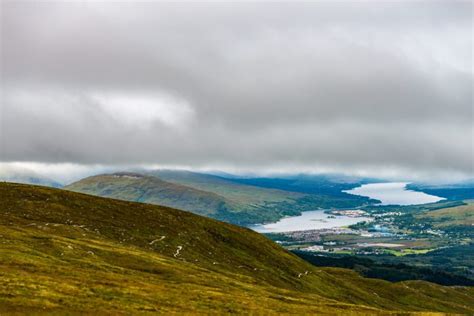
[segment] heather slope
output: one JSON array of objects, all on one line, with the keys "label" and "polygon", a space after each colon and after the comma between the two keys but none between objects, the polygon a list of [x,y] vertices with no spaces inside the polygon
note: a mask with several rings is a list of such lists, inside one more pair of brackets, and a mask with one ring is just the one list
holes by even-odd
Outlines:
[{"label": "heather slope", "polygon": [[0,272],[0,312],[29,312],[41,309],[50,312],[116,312],[133,313],[159,311],[163,312],[214,313],[324,313],[386,314],[390,311],[430,311],[466,313],[474,313],[473,292],[471,288],[448,288],[424,282],[405,282],[393,284],[385,281],[365,279],[348,270],[316,268],[288,252],[264,237],[250,230],[170,208],[96,197],[72,192],[26,185],[0,183],[0,190]]}]

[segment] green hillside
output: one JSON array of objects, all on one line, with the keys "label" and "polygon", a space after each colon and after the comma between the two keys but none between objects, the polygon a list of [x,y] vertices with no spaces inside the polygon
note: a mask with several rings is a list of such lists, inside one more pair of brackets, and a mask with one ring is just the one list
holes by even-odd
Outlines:
[{"label": "green hillside", "polygon": [[[99,175],[86,178],[66,186],[65,189],[104,197],[110,197],[118,199],[161,205],[177,208],[225,221],[243,225],[253,223],[276,220],[286,215],[295,215],[299,214],[298,206],[289,209],[288,205],[295,205],[295,199],[304,196],[296,193],[248,187],[237,184],[233,187],[223,187],[235,193],[222,195],[210,190],[206,191],[198,187],[186,185],[176,182],[165,181],[153,175],[148,175],[126,172],[119,173]],[[243,198],[236,198],[237,195],[246,196]],[[299,207],[309,207],[300,203]],[[239,186],[241,191],[246,194],[239,193]]]},{"label": "green hillside", "polygon": [[369,202],[368,198],[352,195],[339,193],[335,195],[317,191],[309,193],[295,192],[292,190],[284,190],[264,187],[242,183],[236,179],[231,179],[209,174],[199,173],[187,171],[173,170],[154,170],[146,173],[166,181],[191,187],[201,190],[217,194],[232,202],[235,207],[234,209],[227,208],[214,218],[242,225],[273,221],[275,221],[285,216],[298,215],[303,211],[314,210],[320,208],[349,208],[359,206]]},{"label": "green hillside", "polygon": [[212,192],[207,192],[189,187],[164,181],[155,177],[142,175],[135,173],[117,173],[113,174],[107,174],[88,177],[64,187],[69,190],[100,196],[132,201],[155,204],[187,210],[202,215],[211,216],[217,213],[219,209],[226,207],[232,207],[231,203],[224,198]]},{"label": "green hillside", "polygon": [[212,176],[190,173],[207,185],[194,185],[184,181],[165,181],[154,174],[142,174],[126,172],[99,175],[86,178],[64,187],[68,190],[100,196],[167,206],[181,209],[233,223],[243,225],[268,221],[275,221],[286,215],[299,215],[301,210],[313,209],[318,206],[310,201],[306,201],[303,194],[254,187],[232,183]]},{"label": "green hillside", "polygon": [[427,221],[431,224],[436,228],[441,229],[457,227],[463,227],[472,228],[474,225],[474,200],[467,200],[465,205],[458,206],[428,211],[417,217],[426,221]]},{"label": "green hillside", "polygon": [[192,187],[196,189],[213,192],[237,203],[252,205],[261,205],[265,203],[269,203],[288,202],[298,198],[302,198],[304,195],[299,193],[273,189],[262,188],[254,186],[242,184],[214,175],[186,171],[174,170],[155,170],[147,173],[158,177],[163,180]]},{"label": "green hillside", "polygon": [[261,235],[250,230],[170,208],[96,197],[62,190],[18,184],[0,183],[0,314],[73,314],[77,313],[96,314],[137,314],[142,312],[220,314],[228,313],[255,314],[325,314],[362,315],[373,314],[386,315],[392,312],[422,311],[473,314],[474,310],[473,288],[444,287],[424,282],[407,282],[395,283],[363,278],[354,272],[342,269],[314,267],[283,249]]}]

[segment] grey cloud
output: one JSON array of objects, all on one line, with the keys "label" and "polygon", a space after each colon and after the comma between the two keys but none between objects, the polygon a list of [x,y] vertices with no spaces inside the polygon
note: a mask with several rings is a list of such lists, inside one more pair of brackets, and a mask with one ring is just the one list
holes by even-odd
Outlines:
[{"label": "grey cloud", "polygon": [[[223,165],[258,169],[288,165],[311,169],[317,166],[336,166],[343,171],[363,167],[425,170],[473,174],[472,29],[472,2],[426,2],[360,3],[168,3],[59,3],[2,2],[2,115],[0,160],[90,164],[167,164],[199,166]],[[182,100],[190,107],[188,118],[171,126],[158,119],[145,122],[142,115],[136,116],[137,124],[125,125],[94,96],[100,94],[142,96],[151,100],[156,93],[169,96],[169,111],[180,113],[172,100]]]}]

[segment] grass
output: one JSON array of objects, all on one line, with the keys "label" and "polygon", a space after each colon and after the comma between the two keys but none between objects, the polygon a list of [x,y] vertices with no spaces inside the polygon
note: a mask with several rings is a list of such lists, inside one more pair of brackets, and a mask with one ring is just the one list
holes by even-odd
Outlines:
[{"label": "grass", "polygon": [[286,251],[263,236],[250,230],[170,208],[96,197],[61,190],[0,182],[0,314],[73,314],[77,313],[96,314],[182,313],[195,314],[329,314],[359,315],[419,312],[474,313],[473,288],[444,287],[425,282],[408,282],[394,283],[364,278],[349,270],[330,268],[317,268]]},{"label": "grass", "polygon": [[185,210],[201,215],[244,226],[257,223],[277,221],[283,217],[299,215],[303,211],[333,207],[348,207],[361,204],[361,200],[353,196],[334,196],[315,194],[308,194],[258,187],[239,183],[216,176],[185,171],[157,170],[142,174],[126,172],[93,176],[81,180],[64,187],[68,190],[100,196],[167,206]]},{"label": "grass", "polygon": [[[274,206],[284,203],[295,203],[294,198],[305,196],[303,194],[251,187],[226,181],[217,177],[192,173],[194,182],[184,181],[179,182],[173,181],[165,181],[153,175],[145,175],[133,173],[117,173],[100,175],[89,177],[68,185],[65,189],[77,192],[119,199],[167,206],[186,210],[198,214],[240,224],[246,224],[266,221],[277,220],[282,217],[282,211]],[[196,179],[200,179],[196,186]]]},{"label": "grass", "polygon": [[273,189],[262,188],[238,183],[217,176],[186,171],[166,170],[158,170],[149,172],[163,180],[192,187],[198,189],[214,193],[224,197],[238,204],[255,205],[261,205],[267,203],[289,202],[296,198],[302,198],[304,194]]},{"label": "grass", "polygon": [[432,251],[436,250],[436,248],[426,249],[417,249],[405,248],[403,249],[386,249],[385,252],[396,256],[399,257],[399,256],[414,255],[425,254]]},{"label": "grass", "polygon": [[442,229],[442,228],[452,226],[465,226],[470,227],[474,226],[474,201],[466,201],[467,204],[459,206],[440,209],[426,212],[419,216],[420,219],[429,219],[432,223],[434,227]]},{"label": "grass", "polygon": [[124,200],[156,204],[183,209],[202,215],[210,216],[216,213],[221,205],[231,203],[224,198],[214,193],[200,190],[185,186],[164,181],[154,177],[127,173],[129,174],[110,174],[94,176],[83,179],[67,186],[66,189],[73,191]]}]

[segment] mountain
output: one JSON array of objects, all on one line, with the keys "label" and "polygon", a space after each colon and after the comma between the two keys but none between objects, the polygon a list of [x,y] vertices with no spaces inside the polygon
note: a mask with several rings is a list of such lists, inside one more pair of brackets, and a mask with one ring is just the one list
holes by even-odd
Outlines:
[{"label": "mountain", "polygon": [[224,198],[214,193],[200,190],[185,186],[164,181],[156,177],[143,175],[137,173],[124,172],[120,173],[108,174],[94,176],[86,178],[65,187],[65,189],[99,196],[108,197],[131,201],[162,205],[187,210],[199,214],[209,216],[215,216],[218,211],[226,207],[232,207],[232,203]]},{"label": "mountain", "polygon": [[221,220],[241,225],[245,225],[270,221],[275,221],[287,215],[298,215],[302,211],[331,206],[336,203],[351,206],[355,204],[360,205],[366,198],[356,198],[345,199],[313,195],[240,184],[218,176],[184,171],[159,170],[139,173],[125,172],[92,176],[73,183],[64,188],[68,190],[100,196],[132,201],[163,205],[182,209]]},{"label": "mountain", "polygon": [[459,183],[443,184],[431,184],[415,183],[407,185],[407,188],[411,190],[420,191],[432,195],[443,197],[449,200],[463,200],[474,199],[474,180],[467,180]]},{"label": "mountain", "polygon": [[301,198],[305,195],[294,192],[289,192],[280,190],[263,188],[239,183],[230,179],[215,175],[194,172],[181,170],[153,170],[146,173],[169,182],[185,185],[198,189],[216,193],[237,203],[249,205],[261,205],[267,203],[289,202],[293,199]]},{"label": "mountain", "polygon": [[[229,176],[222,176],[177,170],[153,170],[146,173],[160,178],[166,181],[184,185],[218,194],[235,203],[240,210],[251,210],[246,212],[252,214],[246,222],[242,223],[239,218],[232,216],[218,218],[238,224],[255,223],[267,221],[274,221],[288,215],[299,215],[301,211],[307,211],[322,208],[349,208],[369,203],[371,200],[365,197],[351,195],[341,192],[341,190],[354,187],[359,184],[339,184],[325,180],[326,187],[332,186],[331,190],[324,190],[322,186],[314,186],[309,189],[297,189],[293,186],[286,185],[287,181],[296,181],[285,179],[241,178]],[[303,176],[300,176],[298,181],[302,182]]]},{"label": "mountain", "polygon": [[59,188],[63,186],[62,184],[56,181],[45,176],[39,174],[31,170],[24,168],[20,168],[8,167],[10,168],[0,166],[0,181],[13,182],[17,183],[30,184],[41,185],[51,187]]},{"label": "mountain", "polygon": [[386,281],[363,278],[356,273],[345,269],[315,267],[283,249],[263,236],[245,228],[235,226],[167,207],[102,198],[63,190],[20,184],[0,183],[0,314],[135,314],[149,312],[167,314],[252,314],[385,315],[406,312],[474,313],[473,288],[463,287],[445,287],[421,281],[391,283]]},{"label": "mountain", "polygon": [[[65,189],[77,192],[132,201],[169,206],[182,209],[221,220],[243,225],[267,221],[276,220],[286,215],[297,215],[302,207],[310,207],[301,202],[304,195],[296,193],[276,190],[270,190],[230,183],[226,187],[224,178],[221,182],[212,181],[202,182],[207,185],[198,186],[186,183],[185,185],[175,181],[165,181],[155,176],[155,173],[142,174],[129,172],[119,172],[121,173],[106,174],[89,177],[68,185]],[[198,175],[203,178],[213,179],[215,176],[205,175]],[[297,200],[300,205],[295,205]]]},{"label": "mountain", "polygon": [[352,196],[341,191],[352,189],[363,184],[378,182],[384,182],[380,180],[369,178],[364,178],[335,174],[309,175],[311,174],[299,174],[297,175],[285,175],[277,177],[256,177],[234,178],[233,181],[244,184],[256,186],[264,188],[270,188],[302,193],[313,194],[322,194],[332,196],[343,197],[349,199],[355,198]]}]

